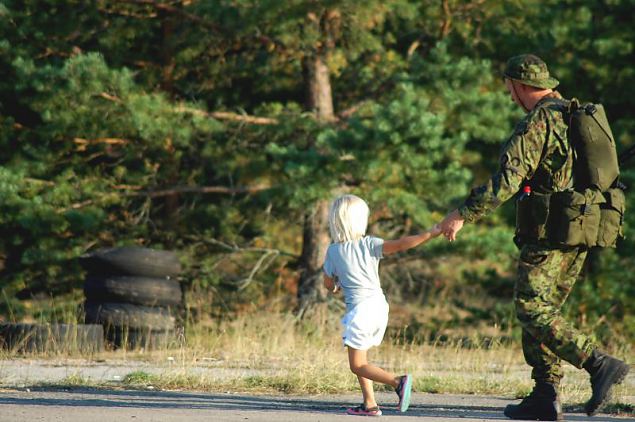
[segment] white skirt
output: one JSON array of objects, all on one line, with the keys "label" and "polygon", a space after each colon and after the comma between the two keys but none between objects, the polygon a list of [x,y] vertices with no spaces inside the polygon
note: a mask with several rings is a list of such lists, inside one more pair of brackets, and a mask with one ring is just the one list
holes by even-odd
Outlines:
[{"label": "white skirt", "polygon": [[388,320],[389,306],[383,294],[378,296],[366,299],[356,305],[349,311],[344,316],[341,320],[343,327],[343,332],[342,336],[344,345],[359,350],[367,350],[371,347],[380,345],[383,339]]}]

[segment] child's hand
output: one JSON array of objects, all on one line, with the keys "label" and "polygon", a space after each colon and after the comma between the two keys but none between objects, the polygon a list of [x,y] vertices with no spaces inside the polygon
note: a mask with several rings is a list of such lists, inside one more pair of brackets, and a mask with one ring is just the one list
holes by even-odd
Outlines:
[{"label": "child's hand", "polygon": [[432,237],[436,237],[443,233],[442,232],[441,227],[437,224],[436,223],[433,227],[428,230],[428,231],[431,236]]}]

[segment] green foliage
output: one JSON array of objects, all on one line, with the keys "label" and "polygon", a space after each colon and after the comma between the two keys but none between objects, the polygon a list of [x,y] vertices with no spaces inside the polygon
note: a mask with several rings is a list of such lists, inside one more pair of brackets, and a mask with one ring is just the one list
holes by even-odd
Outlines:
[{"label": "green foliage", "polygon": [[[419,224],[431,224],[430,210],[444,210],[448,199],[464,194],[469,173],[454,158],[463,154],[465,138],[453,137],[445,132],[445,114],[430,112],[430,100],[424,91],[408,83],[396,87],[393,98],[387,104],[369,107],[367,114],[350,120],[348,128],[338,131],[332,130],[322,133],[317,142],[332,150],[333,159],[329,162],[337,168],[331,173],[343,175],[341,183],[353,184],[359,192],[373,203],[385,205],[393,214],[406,214]],[[444,195],[446,201],[439,200]]]},{"label": "green foliage", "polygon": [[588,320],[594,327],[600,339],[608,343],[616,337],[632,338],[635,326],[633,317],[635,313],[632,298],[635,293],[635,281],[633,277],[633,264],[632,260],[620,257],[616,250],[600,250],[591,250],[591,254],[587,261],[588,273],[586,277],[572,294],[570,305],[570,313],[579,319]]},{"label": "green foliage", "polygon": [[[529,0],[471,2],[452,0],[438,6],[411,0],[254,1],[175,2],[172,10],[146,2],[51,0],[1,1],[0,6],[0,189],[0,274],[3,292],[0,315],[18,320],[29,312],[24,297],[64,294],[79,302],[83,274],[74,260],[85,251],[104,246],[138,244],[182,250],[186,271],[182,279],[191,294],[207,304],[193,310],[197,318],[257,305],[291,287],[297,274],[294,264],[302,248],[302,216],[313,202],[348,190],[370,200],[373,232],[388,238],[433,224],[463,199],[471,186],[484,181],[497,168],[499,146],[522,113],[512,103],[497,75],[510,55],[532,51],[545,58],[560,81],[563,94],[604,103],[621,151],[632,144],[635,122],[632,117],[634,77],[631,61],[635,32],[629,19],[633,0],[581,4],[575,0],[537,2]],[[440,280],[459,289],[475,286],[483,296],[480,307],[461,297],[461,308],[489,322],[509,324],[510,293],[516,253],[512,243],[513,203],[474,226],[467,226],[453,245],[437,241],[424,251],[431,261],[460,260],[463,264],[430,273],[392,269],[383,275],[397,286],[403,276]],[[635,212],[626,214],[626,240],[595,263],[595,268],[573,294],[569,312],[588,328],[597,323],[601,339],[618,331],[627,341],[633,338],[631,270],[635,262]],[[325,56],[338,121],[320,123],[304,104],[307,85],[306,60],[318,54]],[[219,111],[273,118],[274,124],[252,124],[245,120],[220,118]],[[622,180],[635,187],[635,171],[624,169]],[[404,284],[403,292],[418,298],[414,285]],[[628,191],[628,210],[635,209],[635,197]],[[203,194],[201,186],[220,188]],[[258,187],[246,194],[242,187]]]}]

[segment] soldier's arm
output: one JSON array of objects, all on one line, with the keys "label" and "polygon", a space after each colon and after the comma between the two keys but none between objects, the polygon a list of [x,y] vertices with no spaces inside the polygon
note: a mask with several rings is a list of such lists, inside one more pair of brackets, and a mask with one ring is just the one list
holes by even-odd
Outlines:
[{"label": "soldier's arm", "polygon": [[519,124],[505,145],[501,153],[499,169],[486,184],[473,189],[463,205],[458,208],[459,215],[466,221],[472,222],[482,217],[495,209],[519,191],[523,181],[531,178],[538,167],[548,135],[547,117],[544,109],[540,109],[530,115]]}]

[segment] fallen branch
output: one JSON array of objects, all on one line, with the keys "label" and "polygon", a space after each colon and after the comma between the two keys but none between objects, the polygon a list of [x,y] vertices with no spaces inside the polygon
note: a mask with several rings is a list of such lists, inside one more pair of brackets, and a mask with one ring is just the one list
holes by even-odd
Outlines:
[{"label": "fallen branch", "polygon": [[190,235],[185,235],[184,238],[196,242],[205,243],[221,247],[231,253],[255,252],[257,253],[272,254],[292,257],[297,259],[300,256],[277,249],[257,247],[242,247],[235,244],[231,244],[212,238]]},{"label": "fallen branch", "polygon": [[[142,187],[133,185],[114,185],[114,189],[137,190],[132,192],[115,193],[118,195],[129,197],[139,197],[154,198],[167,196],[184,193],[193,193],[204,194],[209,193],[230,194],[253,193],[269,189],[272,186],[264,185],[259,185],[233,188],[218,186],[188,186],[176,187],[162,190],[148,191],[141,191]],[[63,213],[72,210],[76,210],[99,202],[106,199],[113,199],[107,194],[104,196],[70,204],[69,206],[57,210],[58,213]],[[54,182],[34,179],[29,179],[29,181],[45,184],[49,186],[55,186]]]},{"label": "fallen branch", "polygon": [[42,185],[51,186],[55,186],[55,183],[47,180],[38,179],[29,177],[27,177],[23,179],[25,180],[23,181]]},{"label": "fallen branch", "polygon": [[99,138],[90,140],[82,138],[74,138],[73,140],[77,145],[77,151],[85,151],[88,144],[94,144],[120,145],[128,144],[129,140],[118,138]]},{"label": "fallen branch", "polygon": [[[252,116],[230,112],[221,111],[213,112],[209,112],[180,104],[173,109],[175,113],[188,113],[197,116],[210,117],[219,120],[223,120],[260,125],[274,125],[279,123],[277,119],[264,117]],[[123,101],[118,97],[102,91],[99,96],[105,99],[119,104],[123,104]]]},{"label": "fallen branch", "polygon": [[183,193],[192,193],[203,194],[212,193],[229,194],[252,193],[263,191],[272,188],[268,185],[254,185],[256,186],[237,187],[233,188],[220,186],[182,186],[161,190],[146,191],[128,192],[123,194],[127,196],[146,196],[151,198],[167,196]]},{"label": "fallen branch", "polygon": [[123,102],[121,99],[116,96],[109,94],[105,92],[102,92],[98,95],[105,99],[115,102],[119,104],[122,104]]},{"label": "fallen branch", "polygon": [[67,212],[67,211],[79,209],[92,204],[96,201],[93,200],[86,200],[84,201],[72,204],[68,207],[61,210],[61,212]]},{"label": "fallen branch", "polygon": [[245,278],[234,282],[240,292],[251,284],[257,274],[267,270],[276,259],[281,256],[287,256],[298,260],[299,256],[278,249],[255,247],[241,247],[235,244],[229,244],[225,242],[208,237],[191,235],[185,235],[184,238],[190,241],[218,246],[225,250],[230,254],[243,253],[262,253],[253,267]]},{"label": "fallen branch", "polygon": [[221,28],[215,23],[193,14],[189,13],[182,9],[165,3],[157,2],[153,0],[117,0],[118,3],[122,3],[133,4],[141,6],[149,6],[154,8],[157,10],[178,15],[188,20],[202,25],[207,28],[212,30],[217,33],[222,33]]},{"label": "fallen branch", "polygon": [[338,114],[338,120],[341,119],[347,119],[349,118],[365,105],[371,102],[371,100],[364,100],[342,111]]},{"label": "fallen branch", "polygon": [[261,271],[265,271],[275,260],[280,254],[280,252],[276,250],[270,250],[262,255],[252,269],[249,275],[245,279],[238,281],[238,290],[241,291],[248,287],[254,279],[256,274]]},{"label": "fallen branch", "polygon": [[279,123],[277,119],[271,118],[252,116],[229,112],[208,112],[201,110],[180,105],[175,108],[175,112],[192,114],[198,116],[210,117],[219,120],[224,120],[261,125],[274,125]]},{"label": "fallen branch", "polygon": [[[279,124],[279,120],[274,118],[254,116],[232,112],[220,111],[211,112],[179,104],[172,110],[177,113],[192,114],[192,115],[212,118],[217,120],[221,120],[259,125],[274,125]],[[335,117],[334,122],[338,122],[350,117],[365,105],[371,102],[371,100],[362,100],[362,101],[342,111]],[[123,102],[119,97],[103,92],[99,94],[100,97],[110,101],[122,104]]]},{"label": "fallen branch", "polygon": [[[274,118],[254,116],[224,111],[220,111],[210,112],[180,104],[173,108],[174,112],[179,113],[190,114],[196,116],[213,118],[214,119],[258,125],[275,125],[279,124],[279,120]],[[349,118],[361,108],[372,101],[370,100],[362,100],[362,101],[340,112],[335,118],[333,122],[335,123]],[[123,102],[119,97],[103,92],[99,94],[100,97],[110,101],[122,104]]]}]

